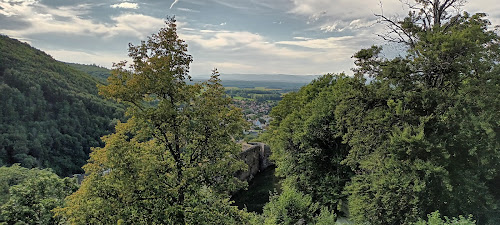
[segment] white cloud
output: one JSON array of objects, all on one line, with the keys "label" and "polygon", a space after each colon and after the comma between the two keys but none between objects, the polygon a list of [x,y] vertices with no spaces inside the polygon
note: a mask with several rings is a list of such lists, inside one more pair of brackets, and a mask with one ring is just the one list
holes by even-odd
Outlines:
[{"label": "white cloud", "polygon": [[[361,29],[372,26],[376,22],[377,18],[375,14],[383,14],[390,17],[394,17],[403,18],[408,14],[409,8],[399,0],[338,0],[334,1],[328,0],[291,0],[292,8],[288,12],[296,15],[303,16],[306,21],[315,29],[321,30],[327,32],[341,32],[350,29]],[[481,12],[485,12],[490,16],[489,18],[494,25],[499,25],[500,21],[500,5],[497,0],[476,0],[474,1],[468,1],[462,9],[472,13]],[[415,0],[409,0],[411,3]]]},{"label": "white cloud", "polygon": [[321,28],[320,29],[325,32],[341,31],[345,30],[343,29],[338,29],[337,26],[338,28],[338,24],[336,21],[336,23],[329,25],[325,25],[321,26]]},{"label": "white cloud", "polygon": [[36,0],[10,0],[5,1],[0,1],[0,14],[2,14],[9,17],[12,16],[16,16],[23,15],[23,10],[29,8],[37,2]]},{"label": "white cloud", "polygon": [[350,48],[345,44],[355,42],[355,37],[351,36],[344,36],[342,37],[333,37],[321,39],[297,39],[300,41],[280,41],[275,43],[279,44],[290,45],[304,47],[314,49],[336,49],[337,51],[341,49]]},{"label": "white cloud", "polygon": [[483,0],[479,1],[475,0],[477,1],[468,1],[464,7],[464,11],[465,10],[471,13],[475,13],[482,12],[487,13],[488,17],[486,18],[489,19],[493,26],[498,25],[500,25],[500,4],[498,4],[498,0]]},{"label": "white cloud", "polygon": [[187,8],[183,8],[179,7],[180,8],[176,8],[177,10],[187,12],[199,13],[200,11],[192,9]]},{"label": "white cloud", "polygon": [[307,23],[309,24],[317,22],[319,20],[326,15],[327,12],[325,11],[320,11],[322,12],[311,14],[313,15],[309,16]]},{"label": "white cloud", "polygon": [[[369,47],[370,43],[364,43],[357,38],[352,36],[344,37],[335,37],[320,39],[314,39],[303,37],[296,37],[291,41],[276,41],[256,33],[242,31],[214,30],[206,30],[198,31],[191,29],[189,30],[180,30],[180,37],[186,41],[190,47],[190,51],[195,60],[191,71],[195,74],[206,74],[208,70],[216,66],[222,73],[276,73],[299,74],[324,74],[328,72],[337,72],[348,71],[353,65],[351,57],[360,47]],[[354,45],[348,45],[351,41]]]},{"label": "white cloud", "polygon": [[293,39],[298,40],[310,40],[313,38],[301,37],[293,37]]},{"label": "white cloud", "polygon": [[347,30],[351,30],[351,31],[363,29],[363,30],[367,28],[372,27],[377,24],[377,20],[358,19],[354,19],[356,20],[348,21],[336,21],[332,23],[326,23],[320,26],[320,30],[326,32],[342,32]]},{"label": "white cloud", "polygon": [[183,34],[182,38],[195,43],[199,45],[204,48],[209,49],[232,48],[245,46],[254,43],[260,43],[264,42],[262,36],[248,32],[236,32],[224,31],[206,30],[202,30],[198,33],[192,34]]},{"label": "white cloud", "polygon": [[402,3],[398,0],[338,0],[334,2],[330,0],[291,0],[292,8],[289,12],[290,13],[303,17],[311,27],[311,30],[316,30],[326,32],[343,32],[349,30],[357,30],[372,26],[376,23],[377,18],[374,14],[381,14],[383,10],[385,15],[394,15],[401,14],[406,15],[407,11]]},{"label": "white cloud", "polygon": [[171,5],[170,8],[171,10],[175,4],[178,3],[179,0],[174,0]]},{"label": "white cloud", "polygon": [[164,20],[159,18],[149,16],[141,14],[123,14],[112,18],[115,22],[114,27],[107,27],[111,29],[110,34],[113,35],[117,35],[119,32],[121,35],[126,34],[131,34],[136,36],[140,38],[143,38],[155,32],[160,28],[164,26]]},{"label": "white cloud", "polygon": [[314,18],[328,17],[331,18],[343,18],[346,20],[351,20],[368,17],[373,17],[373,13],[380,13],[381,9],[379,3],[382,2],[384,11],[389,13],[400,12],[403,6],[399,0],[338,0],[334,2],[330,0],[292,0],[292,4],[293,6],[290,12],[295,14],[302,15]]},{"label": "white cloud", "polygon": [[139,7],[138,3],[124,2],[120,3],[114,4],[109,7],[113,8],[117,8],[134,9],[138,9]]},{"label": "white cloud", "polygon": [[[22,37],[30,35],[41,34],[50,34],[55,33],[86,36],[92,36],[109,38],[121,35],[127,35],[142,38],[156,31],[165,24],[163,19],[141,14],[135,14],[127,13],[111,17],[111,20],[115,23],[99,23],[84,17],[89,6],[84,4],[75,6],[67,7],[52,8],[39,4],[35,1],[27,1],[20,4],[10,4],[0,2],[0,7],[3,8],[0,13],[19,16],[32,25],[24,29],[12,30],[5,30],[0,27],[0,32],[12,36]],[[55,20],[56,16],[66,18],[63,20]]]}]

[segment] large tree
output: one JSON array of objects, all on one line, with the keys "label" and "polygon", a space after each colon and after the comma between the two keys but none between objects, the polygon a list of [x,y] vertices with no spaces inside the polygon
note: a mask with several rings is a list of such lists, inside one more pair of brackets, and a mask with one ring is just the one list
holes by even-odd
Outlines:
[{"label": "large tree", "polygon": [[341,206],[342,200],[346,201],[346,195],[342,192],[346,183],[353,173],[349,167],[340,163],[346,157],[349,151],[349,147],[342,143],[341,133],[337,129],[335,112],[339,94],[346,94],[337,91],[339,87],[354,80],[344,76],[326,75],[315,80],[310,84],[305,86],[296,93],[288,93],[283,99],[270,113],[273,118],[272,127],[266,137],[267,141],[271,144],[273,151],[272,158],[276,161],[278,175],[286,178],[284,182],[286,186],[290,186],[304,193],[312,196],[313,200],[337,210],[337,206]]},{"label": "large tree", "polygon": [[[498,63],[500,59],[499,36],[488,28],[489,22],[484,19],[484,14],[469,15],[468,13],[456,14],[446,10],[456,6],[460,1],[436,1],[417,1],[420,11],[411,12],[404,20],[392,23],[400,26],[394,29],[409,35],[404,37],[397,35],[408,48],[404,56],[388,59],[378,57],[381,49],[377,47],[360,51],[356,56],[358,66],[355,71],[357,77],[371,76],[372,99],[383,104],[368,104],[361,120],[358,116],[346,117],[342,129],[347,131],[346,140],[352,148],[345,162],[358,171],[348,189],[351,214],[356,222],[370,221],[374,224],[409,223],[438,209],[445,215],[474,214],[481,225],[493,219],[498,199],[495,189],[491,184],[498,180],[500,155],[499,124],[500,118]],[[382,115],[381,112],[389,116],[372,120],[372,115]],[[373,129],[382,124],[385,129]],[[364,104],[367,100],[360,100],[357,104]]]},{"label": "large tree", "polygon": [[109,85],[100,87],[100,94],[130,105],[127,112],[130,117],[126,123],[119,123],[116,127],[116,132],[103,138],[106,147],[94,149],[88,164],[84,168],[88,175],[77,192],[68,198],[66,207],[58,210],[58,215],[67,217],[70,222],[76,224],[111,224],[115,223],[132,224],[239,224],[244,223],[244,213],[229,203],[229,193],[242,187],[243,183],[234,177],[235,172],[243,168],[244,163],[236,158],[240,149],[231,137],[241,132],[245,123],[240,110],[230,105],[231,100],[225,97],[225,93],[215,70],[208,82],[190,85],[185,82],[190,79],[188,72],[192,58],[187,52],[187,44],[177,37],[175,19],[169,19],[161,30],[137,46],[129,45],[129,55],[133,61],[127,70],[125,62],[118,63],[108,79]]}]

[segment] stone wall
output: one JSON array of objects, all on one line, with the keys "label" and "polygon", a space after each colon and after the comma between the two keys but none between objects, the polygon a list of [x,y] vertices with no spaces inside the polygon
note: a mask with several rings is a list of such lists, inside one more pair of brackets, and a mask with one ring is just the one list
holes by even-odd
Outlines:
[{"label": "stone wall", "polygon": [[242,152],[240,153],[240,157],[248,166],[248,170],[238,172],[235,176],[242,180],[250,181],[259,172],[264,170],[270,166],[275,164],[268,158],[271,154],[270,147],[262,143],[256,142],[252,142],[247,144],[243,144],[242,148]]}]

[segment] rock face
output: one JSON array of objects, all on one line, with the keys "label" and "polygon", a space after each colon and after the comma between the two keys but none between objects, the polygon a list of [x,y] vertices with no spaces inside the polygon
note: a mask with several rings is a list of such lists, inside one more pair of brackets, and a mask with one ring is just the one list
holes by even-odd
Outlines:
[{"label": "rock face", "polygon": [[249,169],[245,171],[239,171],[236,175],[240,180],[244,180],[249,181],[259,172],[264,170],[270,166],[272,166],[275,164],[268,158],[271,154],[270,147],[262,143],[256,142],[252,142],[247,144],[243,144],[243,149],[240,154],[240,158],[247,164]]}]

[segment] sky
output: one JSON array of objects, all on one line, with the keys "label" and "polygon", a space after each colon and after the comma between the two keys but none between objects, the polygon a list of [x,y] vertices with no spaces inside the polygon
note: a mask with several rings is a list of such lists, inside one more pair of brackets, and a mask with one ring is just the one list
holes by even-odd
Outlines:
[{"label": "sky", "polygon": [[[137,44],[164,26],[164,21],[167,16],[176,16],[179,36],[187,42],[189,52],[193,57],[190,73],[195,76],[209,74],[214,67],[224,74],[274,74],[319,75],[329,73],[349,72],[354,65],[352,55],[359,50],[375,44],[383,46],[388,54],[398,54],[402,49],[383,41],[376,35],[383,33],[384,26],[377,22],[376,14],[402,18],[407,14],[408,10],[400,0],[125,0],[0,0],[0,33],[18,39],[46,52],[60,61],[99,65],[111,68],[112,64],[127,59],[128,43]],[[500,4],[495,0],[470,0],[462,9],[471,13],[485,12],[493,25],[500,25]]]}]

